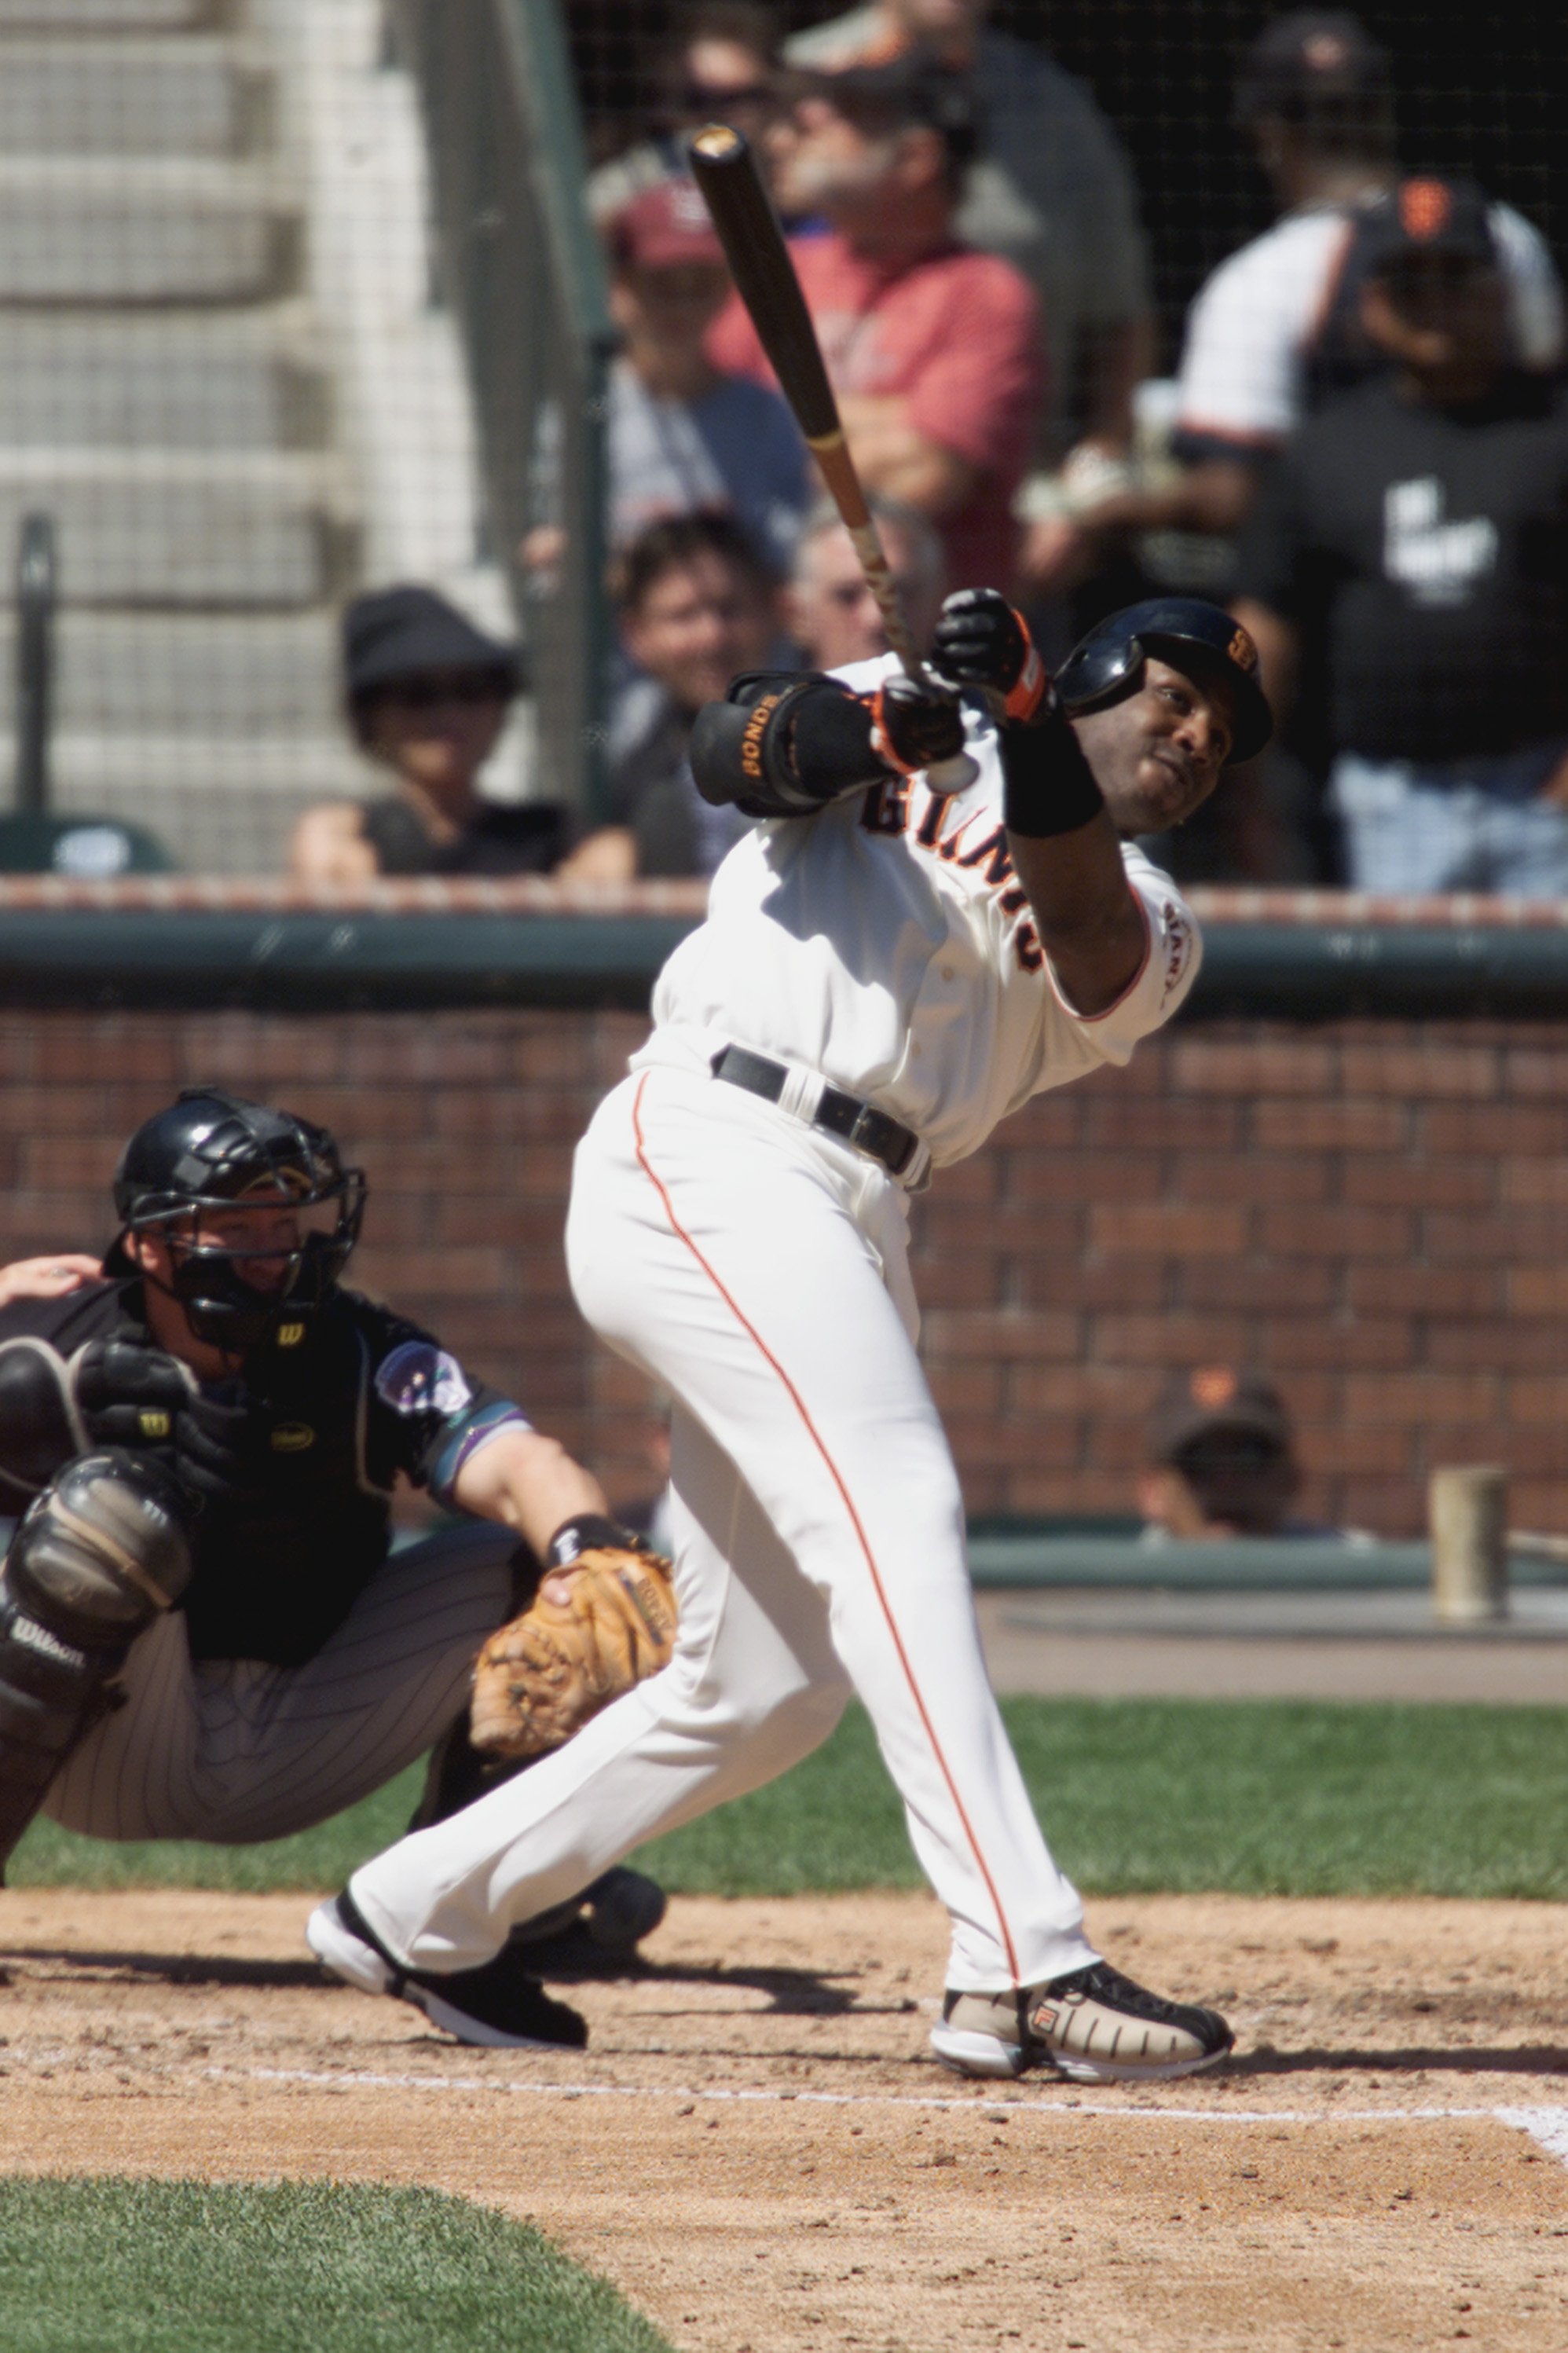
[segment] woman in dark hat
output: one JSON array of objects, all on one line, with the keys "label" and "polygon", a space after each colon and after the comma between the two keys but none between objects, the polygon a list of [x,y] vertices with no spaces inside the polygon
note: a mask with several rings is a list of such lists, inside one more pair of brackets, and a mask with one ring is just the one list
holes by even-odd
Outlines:
[{"label": "woman in dark hat", "polygon": [[289,849],[289,872],[302,882],[341,883],[395,874],[500,874],[549,871],[570,846],[565,810],[554,803],[504,804],[480,797],[477,777],[501,734],[509,705],[522,683],[519,650],[479,630],[443,597],[426,587],[401,586],[362,596],[346,607],[342,623],[345,692],[350,724],[363,751],[391,770],[396,788],[369,801],[322,803],[307,811],[295,828]]}]

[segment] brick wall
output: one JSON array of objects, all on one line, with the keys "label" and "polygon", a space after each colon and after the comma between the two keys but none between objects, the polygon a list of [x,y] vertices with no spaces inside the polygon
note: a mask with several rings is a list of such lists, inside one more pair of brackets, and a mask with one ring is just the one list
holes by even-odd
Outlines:
[{"label": "brick wall", "polygon": [[[916,1276],[926,1312],[926,1357],[974,1510],[1127,1509],[1144,1416],[1171,1367],[1225,1357],[1267,1369],[1300,1418],[1311,1510],[1397,1535],[1420,1527],[1425,1472],[1436,1461],[1501,1460],[1513,1471],[1516,1525],[1568,1525],[1568,1026],[1379,1023],[1297,1029],[1268,1024],[1190,1025],[1142,1048],[1128,1072],[1099,1076],[1030,1106],[976,1159],[942,1176],[916,1209]],[[324,1119],[371,1174],[374,1196],[357,1279],[434,1326],[473,1366],[514,1392],[626,1495],[647,1483],[638,1450],[639,1383],[587,1339],[570,1303],[560,1243],[572,1143],[644,1026],[633,1016],[540,1012],[283,1017],[0,1013],[0,1257],[106,1239],[108,1178],[122,1135],[182,1084],[210,1078]]]}]

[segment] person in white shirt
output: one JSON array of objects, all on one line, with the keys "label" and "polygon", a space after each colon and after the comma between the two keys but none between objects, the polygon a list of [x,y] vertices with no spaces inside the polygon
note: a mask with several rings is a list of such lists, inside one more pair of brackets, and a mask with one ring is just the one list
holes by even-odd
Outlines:
[{"label": "person in white shirt", "polygon": [[[1090,548],[1129,530],[1234,534],[1250,510],[1263,468],[1310,413],[1388,364],[1360,332],[1360,298],[1367,273],[1369,219],[1399,180],[1389,58],[1353,16],[1339,10],[1301,10],[1273,19],[1253,43],[1237,88],[1237,113],[1281,207],[1275,226],[1232,254],[1205,280],[1187,315],[1171,449],[1181,469],[1169,482],[1117,491],[1078,518],[1078,564],[1087,566]],[[1509,294],[1511,358],[1515,365],[1546,374],[1562,363],[1564,347],[1563,289],[1540,232],[1509,205],[1491,203],[1489,220]]]},{"label": "person in white shirt", "polygon": [[[1080,1900],[1047,1850],[989,1687],[976,1630],[957,1474],[917,1356],[907,1229],[910,1191],[978,1148],[999,1119],[1037,1093],[1129,1057],[1184,1001],[1198,963],[1196,925],[1174,887],[1131,844],[1197,807],[1228,761],[1254,754],[1270,728],[1249,639],[1218,607],[1182,598],[1135,607],[1089,633],[1053,691],[1022,620],[994,590],[950,596],[935,631],[939,684],[905,679],[887,658],[834,677],[775,671],[742,677],[698,717],[691,767],[704,797],[761,818],[715,876],[707,922],[677,950],[656,985],[653,1033],[578,1146],[566,1240],[575,1296],[597,1333],[672,1397],[672,1514],[680,1626],[674,1660],[516,1781],[371,1862],[311,1921],[312,1949],[351,1982],[395,1994],[407,1973],[472,1968],[503,1945],[510,1920],[566,1898],[639,1841],[776,1777],[826,1737],[853,1690],[868,1708],[920,1860],[952,1920],[952,1950],[936,2055],[961,2073],[1007,2077],[1038,2063],[1096,2083],[1176,2076],[1216,2063],[1233,2041],[1221,2017],[1148,1993],[1104,1964],[1085,1935]],[[973,780],[939,797],[925,772],[968,747]]]}]

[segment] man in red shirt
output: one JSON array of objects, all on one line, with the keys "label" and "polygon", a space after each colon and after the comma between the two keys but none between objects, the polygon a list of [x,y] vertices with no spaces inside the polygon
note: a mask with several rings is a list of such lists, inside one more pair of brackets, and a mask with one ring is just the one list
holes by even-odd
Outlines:
[{"label": "man in red shirt", "polygon": [[[1037,303],[1028,283],[1008,262],[962,246],[952,223],[977,132],[968,79],[926,52],[909,51],[891,62],[816,78],[773,135],[775,195],[786,215],[825,216],[827,231],[792,238],[792,251],[837,398],[851,451],[868,491],[914,506],[934,522],[943,538],[949,586],[1007,586],[1013,574],[1016,534],[1011,502],[1030,453],[1046,381]],[[771,385],[773,379],[750,321],[736,300],[714,326],[709,346],[716,366]]]}]

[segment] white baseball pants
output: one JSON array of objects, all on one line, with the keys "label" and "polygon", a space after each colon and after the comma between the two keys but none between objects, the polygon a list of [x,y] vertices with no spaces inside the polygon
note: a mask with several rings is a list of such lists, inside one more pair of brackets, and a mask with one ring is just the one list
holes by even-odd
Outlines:
[{"label": "white baseball pants", "polygon": [[162,1838],[247,1844],[312,1827],[380,1787],[428,1749],[464,1704],[473,1657],[485,1638],[509,1613],[513,1531],[487,1522],[448,1527],[389,1556],[321,1652],[296,1669],[240,1661],[193,1664],[182,1613],[165,1612],[136,1641],[121,1679],[128,1702],[100,1723],[55,1777],[41,1810],[73,1831],[115,1840]]},{"label": "white baseball pants", "polygon": [[642,1841],[777,1776],[823,1740],[853,1689],[868,1709],[918,1855],[953,1923],[951,1986],[981,1992],[1044,1980],[1092,1961],[1077,1895],[1046,1849],[990,1690],[975,1625],[956,1473],[916,1355],[903,1195],[878,1164],[738,1090],[699,1074],[662,1069],[634,1074],[605,1102],[578,1149],[566,1237],[578,1303],[600,1335],[673,1394],[672,1472],[680,1630],[672,1663],[595,1718],[568,1745],[449,1820],[403,1841],[353,1875],[353,1899],[389,1948],[411,1966],[449,1970],[482,1963],[518,1921],[571,1896]]}]

